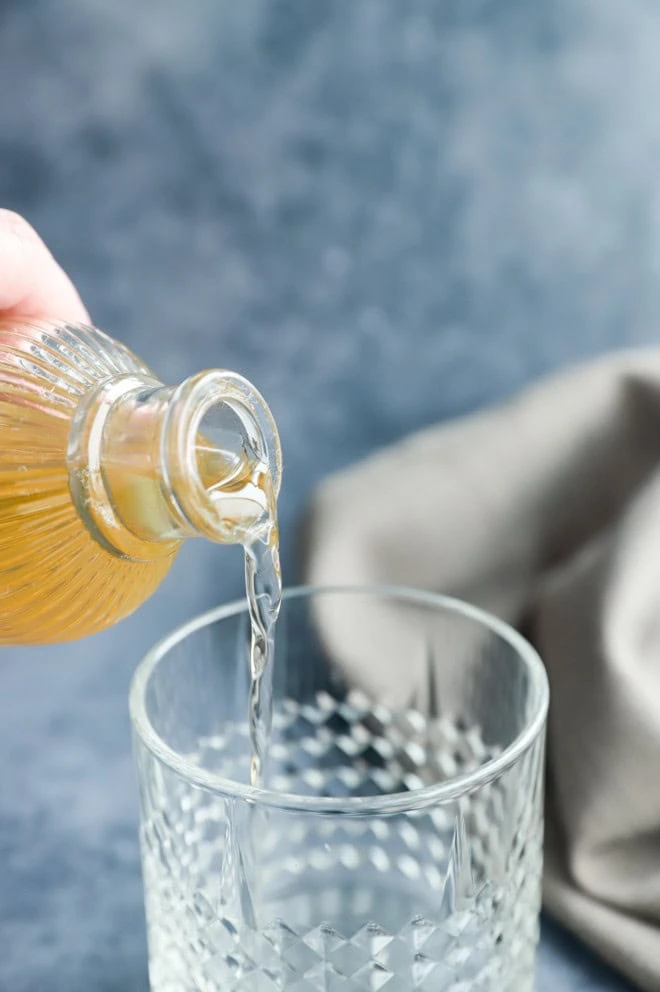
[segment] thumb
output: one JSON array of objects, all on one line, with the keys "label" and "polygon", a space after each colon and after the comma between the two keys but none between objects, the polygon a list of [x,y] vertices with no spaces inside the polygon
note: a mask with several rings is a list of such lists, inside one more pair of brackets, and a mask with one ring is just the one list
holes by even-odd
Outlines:
[{"label": "thumb", "polygon": [[28,317],[48,317],[74,322],[89,322],[89,316],[75,288],[37,233],[23,217],[13,211],[0,208],[0,314]]}]

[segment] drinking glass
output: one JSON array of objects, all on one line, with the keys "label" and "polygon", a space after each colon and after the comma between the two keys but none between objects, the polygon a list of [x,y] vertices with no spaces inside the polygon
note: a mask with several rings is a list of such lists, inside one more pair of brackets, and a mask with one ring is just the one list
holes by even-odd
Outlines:
[{"label": "drinking glass", "polygon": [[534,649],[513,629],[475,608],[431,593],[389,588],[295,589],[285,595],[275,640],[272,731],[262,786],[250,786],[249,677],[249,621],[243,601],[217,609],[180,628],[150,652],[136,671],[130,699],[141,804],[141,840],[152,992],[413,992],[531,992],[540,908],[544,737],[549,693],[544,669]]}]

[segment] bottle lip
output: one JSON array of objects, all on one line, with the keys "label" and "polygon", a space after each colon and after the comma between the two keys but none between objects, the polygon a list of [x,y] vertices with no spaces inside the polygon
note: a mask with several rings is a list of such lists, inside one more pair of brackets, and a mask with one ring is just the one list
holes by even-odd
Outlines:
[{"label": "bottle lip", "polygon": [[222,369],[211,369],[199,373],[187,379],[176,388],[169,404],[161,439],[162,451],[161,464],[165,470],[172,465],[171,456],[174,452],[177,469],[186,480],[186,489],[178,492],[172,478],[164,480],[180,514],[196,532],[216,541],[222,541],[223,537],[218,528],[218,515],[199,474],[196,456],[196,442],[204,417],[214,406],[227,405],[238,418],[253,449],[269,467],[275,498],[279,494],[282,472],[282,456],[279,436],[274,418],[265,400],[251,382],[237,373]]}]

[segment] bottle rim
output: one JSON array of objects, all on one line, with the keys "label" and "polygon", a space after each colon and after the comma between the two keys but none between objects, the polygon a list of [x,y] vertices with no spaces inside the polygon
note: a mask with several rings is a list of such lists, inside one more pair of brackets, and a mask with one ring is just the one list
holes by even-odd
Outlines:
[{"label": "bottle rim", "polygon": [[[279,493],[282,474],[282,454],[279,436],[274,418],[265,400],[252,383],[238,373],[222,369],[212,369],[197,374],[187,379],[174,390],[168,409],[161,438],[161,464],[167,476],[164,481],[179,514],[195,532],[216,541],[223,540],[218,528],[218,514],[199,472],[196,453],[198,436],[205,417],[215,406],[226,406],[237,416],[246,438],[260,459],[268,465],[275,499]],[[174,467],[187,484],[179,491],[174,484],[172,473]]]}]

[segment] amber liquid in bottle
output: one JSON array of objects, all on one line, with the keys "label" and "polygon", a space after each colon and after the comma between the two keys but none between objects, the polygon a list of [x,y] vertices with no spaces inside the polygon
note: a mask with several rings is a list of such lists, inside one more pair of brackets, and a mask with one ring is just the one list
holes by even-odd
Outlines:
[{"label": "amber liquid in bottle", "polygon": [[[163,556],[143,563],[119,558],[96,542],[82,520],[72,500],[67,469],[61,457],[67,446],[69,422],[49,415],[38,409],[0,401],[0,435],[3,449],[0,470],[0,567],[2,578],[0,593],[0,640],[5,643],[44,643],[85,636],[129,614],[157,588],[172,564],[176,548],[163,548]],[[102,615],[92,608],[103,587],[106,593]]]},{"label": "amber liquid in bottle", "polygon": [[[276,489],[272,465],[246,427],[254,395],[245,381],[228,373],[205,373],[175,390],[163,386],[131,352],[94,329],[0,322],[0,644],[48,643],[87,636],[130,614],[157,588],[169,570],[184,539],[199,535],[225,543],[243,543],[247,550],[268,547],[272,574],[279,583],[275,511]],[[220,431],[220,441],[207,431],[201,408],[219,409],[225,380],[230,381],[231,403],[225,405],[240,428]]]}]

